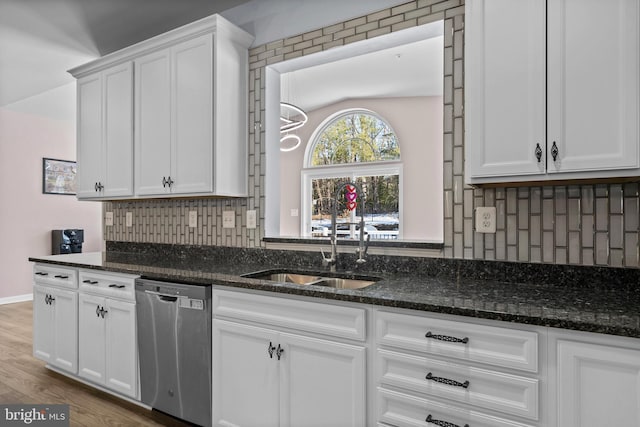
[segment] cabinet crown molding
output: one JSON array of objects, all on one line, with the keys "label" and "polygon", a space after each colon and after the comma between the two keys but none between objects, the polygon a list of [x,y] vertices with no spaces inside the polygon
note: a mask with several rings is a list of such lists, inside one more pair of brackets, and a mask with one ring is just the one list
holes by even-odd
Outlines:
[{"label": "cabinet crown molding", "polygon": [[111,53],[92,61],[68,70],[67,72],[77,79],[127,61],[132,61],[138,56],[162,49],[175,43],[193,38],[203,34],[216,33],[216,39],[219,37],[229,42],[237,44],[244,48],[249,48],[254,39],[254,36],[238,27],[220,15],[214,14],[145,40]]}]

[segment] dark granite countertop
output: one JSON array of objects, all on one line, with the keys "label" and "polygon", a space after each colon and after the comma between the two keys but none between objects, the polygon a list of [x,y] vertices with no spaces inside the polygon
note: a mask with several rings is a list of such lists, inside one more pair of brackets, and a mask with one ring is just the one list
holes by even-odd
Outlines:
[{"label": "dark granite countertop", "polygon": [[[337,289],[311,285],[282,284],[271,281],[246,278],[241,275],[257,271],[281,267],[286,263],[304,271],[324,270],[314,264],[319,257],[313,253],[311,263],[307,254],[259,249],[245,250],[231,249],[232,253],[214,255],[199,248],[183,249],[168,244],[169,248],[146,251],[137,246],[135,252],[108,252],[30,257],[30,261],[140,275],[147,278],[203,285],[220,285],[321,298],[450,314],[527,324],[640,338],[640,271],[636,269],[619,269],[604,267],[576,267],[461,260],[433,259],[406,259],[400,264],[390,256],[375,260],[375,271],[358,271],[357,273],[378,276],[381,280],[366,288],[357,290]],[[168,257],[166,251],[172,251],[172,256]]]}]

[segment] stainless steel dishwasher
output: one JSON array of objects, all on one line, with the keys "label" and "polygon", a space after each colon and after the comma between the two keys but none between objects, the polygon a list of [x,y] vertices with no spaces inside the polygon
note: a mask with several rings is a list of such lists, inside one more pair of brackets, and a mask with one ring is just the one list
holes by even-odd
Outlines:
[{"label": "stainless steel dishwasher", "polygon": [[211,327],[212,320],[211,303],[211,287],[163,282],[144,279],[137,279],[135,283],[140,374],[141,398],[142,402],[158,410],[198,425],[210,427],[212,422],[211,406],[212,354]]}]

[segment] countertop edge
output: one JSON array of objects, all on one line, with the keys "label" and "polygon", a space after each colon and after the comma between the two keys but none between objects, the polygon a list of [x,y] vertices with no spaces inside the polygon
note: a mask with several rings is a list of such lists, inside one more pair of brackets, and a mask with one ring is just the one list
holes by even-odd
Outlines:
[{"label": "countertop edge", "polygon": [[246,279],[239,276],[220,274],[216,278],[180,277],[168,274],[140,271],[140,266],[134,265],[130,268],[107,267],[96,264],[35,257],[28,257],[29,262],[40,263],[118,273],[138,275],[145,278],[160,280],[176,280],[201,285],[223,286],[269,292],[303,296],[307,297],[413,310],[512,323],[604,334],[635,338],[640,338],[640,329],[618,325],[606,325],[596,322],[546,317],[542,315],[527,315],[492,311],[480,309],[461,308],[448,305],[432,304],[372,296],[365,293],[351,291],[347,293],[337,289],[309,286],[301,287],[297,285],[284,284],[254,279]]}]

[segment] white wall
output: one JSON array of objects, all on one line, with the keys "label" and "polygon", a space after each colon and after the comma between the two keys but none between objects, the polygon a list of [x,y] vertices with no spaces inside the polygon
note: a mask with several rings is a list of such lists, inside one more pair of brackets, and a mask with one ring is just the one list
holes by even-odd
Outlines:
[{"label": "white wall", "polygon": [[443,184],[443,102],[442,97],[410,97],[406,98],[385,98],[349,100],[308,112],[309,121],[295,133],[301,137],[302,143],[296,150],[280,153],[281,205],[280,232],[281,236],[300,236],[300,217],[291,217],[291,209],[301,209],[301,170],[304,160],[305,149],[315,129],[329,116],[339,111],[351,108],[366,108],[377,113],[390,124],[396,133],[399,143],[403,165],[403,196],[404,202],[403,239],[443,242],[443,202],[442,198]]},{"label": "white wall", "polygon": [[75,137],[75,82],[64,86],[4,107],[0,109],[0,234],[2,241],[0,248],[0,303],[10,301],[32,293],[32,265],[28,260],[28,256],[39,256],[51,254],[51,229],[83,228],[85,232],[84,252],[102,250],[101,204],[93,202],[78,202],[74,196],[42,194],[42,157],[76,161]]}]

